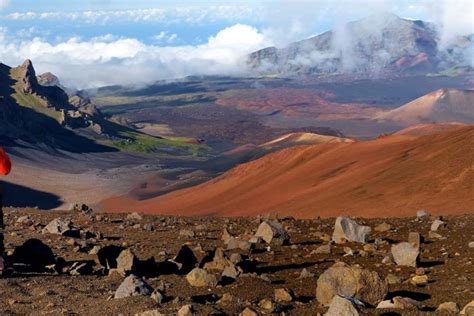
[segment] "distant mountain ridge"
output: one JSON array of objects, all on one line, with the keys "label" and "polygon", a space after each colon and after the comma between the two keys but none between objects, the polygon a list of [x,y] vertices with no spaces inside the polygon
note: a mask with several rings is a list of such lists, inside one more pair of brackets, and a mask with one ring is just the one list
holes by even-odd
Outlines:
[{"label": "distant mountain ridge", "polygon": [[284,48],[269,47],[252,53],[248,56],[248,64],[255,72],[263,74],[281,74],[286,75],[305,74],[318,74],[322,75],[335,74],[360,74],[368,76],[402,73],[434,73],[454,67],[462,67],[472,70],[468,59],[473,50],[473,36],[460,37],[445,47],[441,47],[440,39],[434,26],[426,22],[403,19],[393,14],[383,14],[348,23],[338,28],[298,42],[293,43]]}]

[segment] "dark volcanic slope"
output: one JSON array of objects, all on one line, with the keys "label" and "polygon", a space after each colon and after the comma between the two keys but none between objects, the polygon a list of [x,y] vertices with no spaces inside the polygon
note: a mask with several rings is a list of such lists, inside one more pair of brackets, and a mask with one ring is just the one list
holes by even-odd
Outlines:
[{"label": "dark volcanic slope", "polygon": [[328,216],[347,214],[370,217],[383,216],[403,216],[426,207],[438,213],[445,212],[457,214],[474,211],[474,180],[473,159],[474,127],[468,126],[444,133],[418,137],[404,136],[391,136],[372,141],[295,147],[271,154],[252,162],[238,166],[220,177],[198,186],[140,202],[134,202],[121,199],[111,199],[104,204],[108,210],[128,209],[145,211],[149,213],[182,214],[190,215],[205,214],[242,216],[262,213],[275,212],[301,217]]}]

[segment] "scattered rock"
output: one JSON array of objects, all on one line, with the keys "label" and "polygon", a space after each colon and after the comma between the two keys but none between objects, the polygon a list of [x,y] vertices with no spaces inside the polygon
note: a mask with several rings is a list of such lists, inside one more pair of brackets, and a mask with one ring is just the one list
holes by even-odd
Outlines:
[{"label": "scattered rock", "polygon": [[16,263],[21,263],[29,266],[29,269],[35,271],[41,271],[48,265],[54,264],[56,262],[54,254],[50,247],[41,241],[37,239],[29,239],[24,243],[20,246],[15,249],[12,256],[12,261]]},{"label": "scattered rock", "polygon": [[392,285],[395,284],[399,284],[403,281],[402,280],[400,277],[393,274],[388,274],[385,279],[387,283]]},{"label": "scattered rock", "polygon": [[178,316],[189,316],[194,315],[192,305],[191,305],[188,304],[183,306],[178,310],[177,315]]},{"label": "scattered rock", "polygon": [[183,245],[180,249],[177,254],[173,259],[173,262],[178,264],[179,273],[186,274],[189,272],[195,267],[198,262],[198,261],[193,251],[187,245]]},{"label": "scattered rock", "polygon": [[470,242],[469,241],[468,247],[470,248],[474,248],[474,241]]},{"label": "scattered rock", "polygon": [[329,309],[325,315],[328,316],[357,316],[360,314],[354,306],[352,302],[338,295],[335,295],[332,299],[329,306]]},{"label": "scattered rock", "polygon": [[152,294],[153,290],[142,278],[132,274],[127,277],[124,280],[116,291],[114,297],[116,299],[118,299],[133,296],[148,296]]},{"label": "scattered rock", "polygon": [[337,243],[342,243],[346,241],[353,242],[357,242],[364,243],[367,241],[368,235],[371,231],[371,228],[368,226],[364,226],[360,225],[355,221],[347,217],[338,217],[336,220],[332,240]]},{"label": "scattered rock", "polygon": [[30,216],[25,215],[27,216],[20,216],[16,221],[16,223],[27,226],[33,225],[34,221],[30,218]]},{"label": "scattered rock", "polygon": [[282,288],[278,288],[280,289],[275,289],[274,293],[275,299],[275,301],[280,302],[289,302],[293,301],[293,296],[294,296],[291,290],[289,290]]},{"label": "scattered rock", "polygon": [[147,311],[135,314],[135,316],[167,316],[163,314],[157,310],[149,310]]},{"label": "scattered rock", "polygon": [[88,216],[92,216],[93,212],[93,209],[88,206],[89,205],[78,203],[77,203],[73,205],[72,209],[73,211],[82,213],[84,215]]},{"label": "scattered rock", "polygon": [[413,299],[407,297],[403,297],[397,296],[392,299],[395,307],[393,308],[400,309],[408,310],[413,309],[417,309],[421,308],[421,303]]},{"label": "scattered rock", "polygon": [[179,236],[181,236],[187,238],[194,238],[195,236],[195,235],[194,231],[185,229],[181,230],[180,229]]},{"label": "scattered rock", "polygon": [[231,279],[236,280],[240,273],[235,266],[236,265],[232,265],[234,264],[227,266],[222,273],[222,277]]},{"label": "scattered rock", "polygon": [[230,239],[234,237],[228,232],[229,231],[225,228],[224,227],[223,233],[221,238],[225,245],[226,244],[227,244]]},{"label": "scattered rock", "polygon": [[186,279],[192,286],[199,287],[215,287],[217,284],[217,280],[215,276],[209,273],[205,270],[200,268],[194,268],[193,270],[186,275]]},{"label": "scattered rock", "polygon": [[222,249],[223,248],[216,248],[213,254],[212,255],[212,261],[204,263],[204,264],[203,268],[207,270],[223,270],[227,267],[233,265],[233,263],[227,258]]},{"label": "scattered rock", "polygon": [[93,272],[93,268],[96,262],[92,261],[86,261],[84,262],[74,262],[70,269],[69,270],[69,274],[77,276],[78,275],[91,275]]},{"label": "scattered rock", "polygon": [[118,272],[123,275],[127,275],[133,272],[136,272],[138,263],[139,261],[136,257],[134,253],[129,249],[124,249],[126,250],[121,251],[119,255],[116,260],[117,264],[117,272]]},{"label": "scattered rock", "polygon": [[256,311],[249,307],[247,307],[238,315],[241,316],[258,316],[258,313]]},{"label": "scattered rock", "polygon": [[434,231],[429,231],[428,236],[430,237],[428,238],[435,239],[443,239],[444,237],[438,233]]},{"label": "scattered rock", "polygon": [[128,214],[126,218],[126,220],[135,221],[140,221],[144,218],[143,217],[140,213],[136,212],[135,212]]},{"label": "scattered rock", "polygon": [[45,233],[57,234],[60,235],[79,238],[80,237],[80,233],[79,229],[72,227],[71,223],[69,222],[64,221],[59,218],[55,218],[57,219],[52,220],[49,224],[45,226],[42,232]]},{"label": "scattered rock", "polygon": [[270,244],[281,245],[289,243],[289,236],[287,232],[279,222],[273,221],[265,221],[260,224],[256,233],[255,232],[255,237],[261,237],[266,243]]},{"label": "scattered rock", "polygon": [[373,305],[378,304],[386,296],[388,289],[386,281],[381,279],[377,272],[370,271],[356,266],[348,266],[344,264],[336,264],[321,274],[317,282],[316,295],[317,299],[321,304],[326,305],[330,304],[335,295],[341,295],[355,298]]},{"label": "scattered rock", "polygon": [[271,312],[275,309],[275,305],[271,300],[267,299],[262,299],[259,303],[258,305],[260,308],[268,311]]},{"label": "scattered rock", "polygon": [[430,217],[431,215],[430,213],[425,210],[419,210],[419,212],[418,210],[416,214],[417,218],[419,218]]},{"label": "scattered rock", "polygon": [[393,227],[389,224],[384,222],[385,223],[382,223],[378,225],[374,228],[375,231],[380,232],[384,232],[388,231]]},{"label": "scattered rock", "polygon": [[424,275],[417,275],[411,278],[411,283],[416,286],[424,286],[428,284],[428,276]]},{"label": "scattered rock", "polygon": [[158,289],[155,289],[151,295],[151,299],[158,304],[161,304],[164,300],[164,296],[162,292]]},{"label": "scattered rock", "polygon": [[409,242],[402,242],[391,247],[391,252],[395,262],[398,265],[405,266],[409,266],[416,267],[419,254],[419,250]]},{"label": "scattered rock", "polygon": [[465,315],[470,316],[474,315],[474,300],[472,300],[472,301],[465,305],[461,312],[460,311],[460,315]]},{"label": "scattered rock", "polygon": [[315,274],[310,272],[305,268],[304,267],[300,274],[298,278],[299,279],[311,278],[315,276]]},{"label": "scattered rock", "polygon": [[254,245],[255,244],[250,243],[249,241],[241,240],[231,237],[227,242],[227,248],[228,250],[239,249],[246,251],[248,251],[252,249]]},{"label": "scattered rock", "polygon": [[313,254],[331,254],[331,245],[329,244],[325,245],[320,246],[316,249],[311,252]]},{"label": "scattered rock", "polygon": [[444,227],[445,225],[446,224],[442,221],[437,219],[438,220],[435,220],[432,224],[430,228],[431,231],[437,231],[440,227]]},{"label": "scattered rock", "polygon": [[412,244],[412,245],[418,249],[420,249],[422,239],[420,234],[417,232],[409,232],[408,238],[408,242]]},{"label": "scattered rock", "polygon": [[459,307],[456,302],[444,302],[439,305],[436,311],[441,312],[449,313],[453,313],[457,314],[460,312]]},{"label": "scattered rock", "polygon": [[118,268],[117,267],[117,259],[120,254],[124,249],[124,247],[113,245],[109,245],[103,247],[98,250],[97,255],[100,264],[105,268],[109,270]]}]

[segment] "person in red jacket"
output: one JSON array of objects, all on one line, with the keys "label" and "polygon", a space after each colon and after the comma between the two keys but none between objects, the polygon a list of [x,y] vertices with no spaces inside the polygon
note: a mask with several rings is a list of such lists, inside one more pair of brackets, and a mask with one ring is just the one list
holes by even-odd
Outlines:
[{"label": "person in red jacket", "polygon": [[[3,202],[2,204],[3,193],[0,186],[0,273],[3,272],[4,268],[4,264],[3,255],[5,249],[4,248],[4,242],[3,244],[4,239],[3,232],[4,227],[3,210],[2,211]],[[11,169],[11,161],[8,155],[7,155],[2,147],[0,147],[0,174],[4,175],[8,175],[10,173]]]}]

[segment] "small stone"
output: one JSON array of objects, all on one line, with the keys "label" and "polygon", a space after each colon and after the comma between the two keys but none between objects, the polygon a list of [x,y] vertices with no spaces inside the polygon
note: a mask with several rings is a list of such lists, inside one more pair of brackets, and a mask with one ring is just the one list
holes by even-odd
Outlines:
[{"label": "small stone", "polygon": [[392,226],[390,224],[383,222],[385,223],[382,223],[378,225],[374,228],[375,231],[380,232],[385,232],[391,230]]},{"label": "small stone", "polygon": [[258,313],[256,311],[249,307],[247,307],[238,315],[241,316],[258,316]]},{"label": "small stone", "polygon": [[419,250],[414,246],[410,243],[406,242],[402,242],[391,247],[391,252],[395,262],[398,265],[405,266],[409,266],[416,267],[419,254]]},{"label": "small stone", "polygon": [[304,267],[300,274],[298,278],[299,279],[311,278],[315,276],[315,274],[310,272],[305,268]]},{"label": "small stone", "polygon": [[45,233],[56,234],[66,236],[75,237],[79,237],[80,233],[78,229],[73,227],[72,226],[70,222],[63,221],[63,220],[59,218],[55,218],[57,219],[52,220],[49,224],[44,227],[42,232]]},{"label": "small stone", "polygon": [[217,280],[215,276],[211,274],[209,274],[206,270],[199,268],[194,268],[193,270],[186,275],[186,279],[192,286],[199,287],[215,287],[217,284]]},{"label": "small stone", "polygon": [[432,231],[428,231],[430,232],[428,234],[429,238],[434,239],[443,239],[444,237],[440,234],[436,232]]},{"label": "small stone", "polygon": [[368,226],[359,225],[356,221],[346,217],[339,217],[336,220],[332,240],[337,243],[342,243],[346,241],[353,242],[366,243],[368,236],[372,229]]},{"label": "small stone", "polygon": [[427,217],[431,216],[431,214],[425,210],[418,210],[416,214],[417,218],[420,218]]},{"label": "small stone", "polygon": [[474,241],[470,242],[469,241],[468,247],[470,248],[474,248]]},{"label": "small stone", "polygon": [[385,279],[386,280],[388,284],[394,285],[395,284],[400,284],[402,280],[401,279],[401,278],[393,274],[388,274]]},{"label": "small stone", "polygon": [[157,304],[161,304],[162,303],[164,299],[164,295],[162,294],[160,290],[156,289],[155,289],[151,295],[151,299],[157,303]]},{"label": "small stone", "polygon": [[263,221],[259,226],[256,233],[255,232],[255,237],[261,237],[265,242],[269,244],[282,245],[289,243],[289,236],[287,232],[279,222],[275,221]]},{"label": "small stone", "polygon": [[217,303],[223,305],[227,304],[232,303],[233,299],[234,301],[234,296],[232,294],[228,293],[224,293],[222,297],[217,301]]},{"label": "small stone", "polygon": [[325,315],[326,316],[357,316],[360,314],[354,306],[352,302],[338,295],[337,295],[333,297],[329,306],[329,309]]},{"label": "small stone", "polygon": [[389,265],[394,263],[394,262],[390,256],[386,256],[382,259],[382,263],[385,264]]},{"label": "small stone", "polygon": [[460,312],[458,305],[454,302],[444,302],[439,305],[436,311],[443,312],[451,313],[455,313],[456,314]]},{"label": "small stone", "polygon": [[407,297],[403,297],[397,296],[393,298],[394,306],[394,308],[399,309],[409,310],[410,309],[417,309],[421,308],[421,303],[413,299]]},{"label": "small stone", "polygon": [[472,301],[465,305],[460,314],[461,315],[473,316],[474,314],[474,300],[472,300]]},{"label": "small stone", "polygon": [[293,295],[291,291],[283,288],[278,288],[280,289],[275,289],[274,296],[275,294],[275,300],[278,302],[291,302],[293,299]]},{"label": "small stone", "polygon": [[126,297],[144,295],[142,296],[147,296],[152,294],[153,290],[141,277],[136,276],[132,274],[127,277],[122,283],[116,291],[114,297],[116,299],[124,298]]},{"label": "small stone", "polygon": [[136,313],[135,316],[166,316],[160,312],[161,311],[154,309],[156,310],[150,310],[139,313]]},{"label": "small stone", "polygon": [[311,254],[331,254],[331,245],[327,244],[328,245],[324,245],[320,246],[316,249],[311,252]]},{"label": "small stone", "polygon": [[428,276],[424,275],[418,275],[411,278],[411,283],[416,286],[424,286],[428,284]]},{"label": "small stone", "polygon": [[136,221],[140,221],[144,218],[143,217],[140,213],[136,212],[135,212],[128,214],[126,218],[126,220]]},{"label": "small stone", "polygon": [[230,278],[236,280],[240,273],[235,266],[236,265],[230,264],[232,265],[227,266],[222,273],[222,277]]},{"label": "small stone", "polygon": [[437,219],[438,220],[435,220],[432,224],[430,228],[431,231],[437,231],[440,227],[444,227],[445,225],[446,224],[442,221]]},{"label": "small stone", "polygon": [[420,249],[421,243],[421,235],[417,232],[410,232],[408,236],[408,242],[410,243],[418,249]]},{"label": "small stone", "polygon": [[232,237],[232,238],[229,239],[227,243],[227,249],[229,250],[240,249],[246,251],[251,250],[254,244],[250,243],[249,241],[241,240]]},{"label": "small stone", "polygon": [[195,233],[191,230],[188,230],[184,229],[179,232],[179,234],[180,236],[188,238],[193,238],[195,237]]},{"label": "small stone", "polygon": [[274,303],[270,300],[266,299],[262,299],[259,303],[259,307],[265,310],[269,311],[273,311],[274,309]]},{"label": "small stone", "polygon": [[385,300],[381,302],[376,306],[376,309],[394,309],[396,308],[394,303],[389,300]]},{"label": "small stone", "polygon": [[123,275],[126,275],[130,273],[135,271],[137,269],[138,261],[138,260],[133,252],[129,249],[126,249],[121,252],[120,253],[116,260],[117,262],[117,272],[118,272]]},{"label": "small stone", "polygon": [[229,231],[225,228],[224,228],[222,237],[221,238],[225,245],[226,244],[227,244],[230,239],[234,237],[228,232]]},{"label": "small stone", "polygon": [[178,310],[177,315],[178,316],[190,316],[194,315],[193,310],[191,305],[188,304],[183,306]]}]

